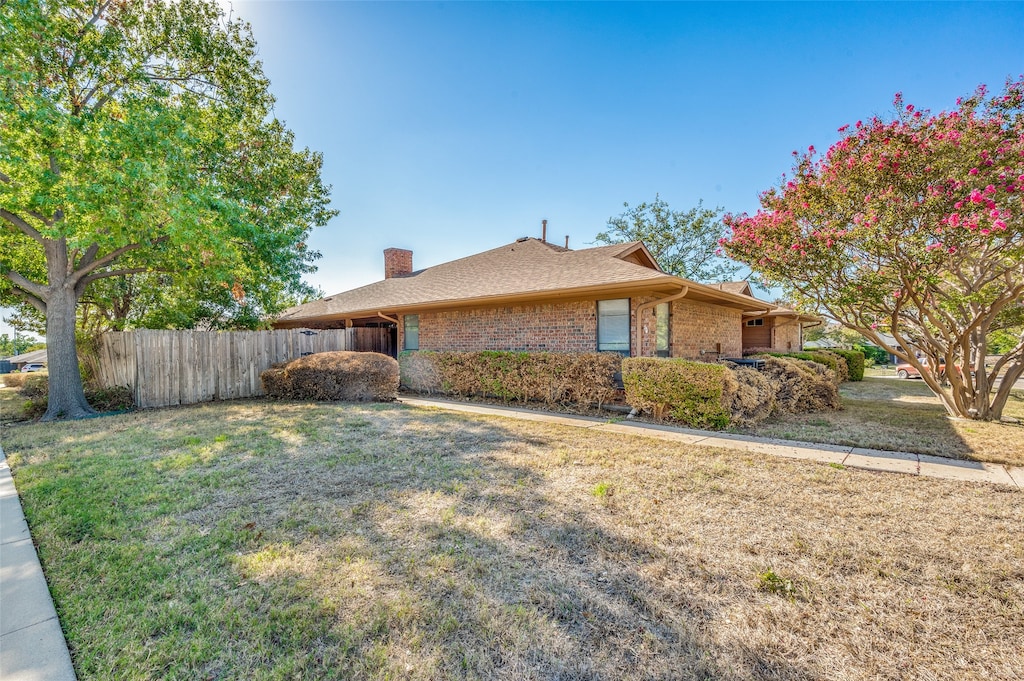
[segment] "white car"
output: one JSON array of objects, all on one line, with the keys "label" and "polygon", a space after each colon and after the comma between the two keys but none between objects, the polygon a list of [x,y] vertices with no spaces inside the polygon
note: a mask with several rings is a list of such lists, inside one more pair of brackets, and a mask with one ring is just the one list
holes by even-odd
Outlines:
[{"label": "white car", "polygon": [[33,372],[42,371],[46,369],[45,364],[39,363],[28,363],[22,367],[21,372]]}]

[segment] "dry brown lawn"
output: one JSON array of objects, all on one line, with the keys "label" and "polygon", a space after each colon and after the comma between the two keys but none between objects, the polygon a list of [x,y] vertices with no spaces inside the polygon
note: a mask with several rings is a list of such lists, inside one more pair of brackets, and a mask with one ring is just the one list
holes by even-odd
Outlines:
[{"label": "dry brown lawn", "polygon": [[[843,405],[840,411],[782,416],[739,431],[751,435],[920,453],[959,459],[976,460],[1024,467],[1024,423],[1012,424],[949,419],[937,399],[922,381],[893,379],[877,372],[860,382],[844,383],[840,389]],[[1024,422],[1024,391],[1014,391],[1003,414]]]},{"label": "dry brown lawn", "polygon": [[252,401],[137,413],[75,423],[18,426],[5,430],[4,441],[81,679],[215,678],[466,679],[1019,679],[1024,660],[1024,493],[1006,488],[856,470],[494,417],[474,417],[394,405],[354,406]]}]

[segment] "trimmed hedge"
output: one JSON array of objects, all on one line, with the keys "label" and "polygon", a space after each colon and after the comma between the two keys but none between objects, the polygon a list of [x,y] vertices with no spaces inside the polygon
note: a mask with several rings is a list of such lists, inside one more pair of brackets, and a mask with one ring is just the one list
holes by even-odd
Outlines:
[{"label": "trimmed hedge", "polygon": [[776,408],[780,411],[791,413],[802,413],[841,408],[841,404],[834,372],[821,363],[790,357],[767,356],[764,373],[775,389]]},{"label": "trimmed hedge", "polygon": [[34,374],[30,373],[12,372],[14,373],[5,374],[0,377],[6,387],[19,388],[25,385],[26,381]]},{"label": "trimmed hedge", "polygon": [[729,370],[725,372],[724,401],[730,408],[731,422],[741,425],[753,424],[767,419],[777,411],[776,395],[778,388],[766,375],[752,368],[725,363]]},{"label": "trimmed hedge", "polygon": [[622,363],[623,382],[625,386],[627,402],[631,407],[651,411],[658,420],[663,419],[666,415],[691,426],[701,428],[725,428],[732,418],[725,399],[726,367],[721,365],[698,362],[683,359],[625,358]]},{"label": "trimmed hedge", "polygon": [[[793,352],[760,351],[756,353],[744,353],[749,355],[769,356],[783,358],[788,357],[817,363],[827,367],[832,371],[836,384],[848,381],[858,381],[863,379],[864,365],[863,354],[856,351],[829,349]],[[859,354],[859,360],[855,357]],[[846,356],[851,353],[851,357]]]},{"label": "trimmed hedge", "polygon": [[547,404],[565,404],[600,405],[616,396],[615,375],[620,369],[622,358],[616,353],[535,353],[500,351],[461,352],[441,352],[415,351],[402,353],[399,359],[403,386],[416,392],[439,393],[458,396],[486,396],[499,398],[507,402],[543,402]]},{"label": "trimmed hedge", "polygon": [[866,361],[865,353],[859,350],[833,349],[829,351],[845,359],[848,368],[849,380],[854,382],[863,380]]},{"label": "trimmed hedge", "polygon": [[365,352],[333,351],[314,354],[299,358],[282,366],[275,366],[261,374],[261,382],[268,397],[283,399],[305,399],[329,401],[392,401],[396,399],[399,386],[399,365],[393,358],[379,353]]}]

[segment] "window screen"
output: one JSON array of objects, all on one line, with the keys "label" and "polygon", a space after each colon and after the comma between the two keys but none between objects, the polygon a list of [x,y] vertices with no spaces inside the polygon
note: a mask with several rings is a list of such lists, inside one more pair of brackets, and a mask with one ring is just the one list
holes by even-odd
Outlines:
[{"label": "window screen", "polygon": [[404,349],[409,350],[419,350],[419,319],[418,315],[404,315]]},{"label": "window screen", "polygon": [[598,351],[613,351],[628,354],[630,350],[630,310],[629,299],[599,300],[597,304],[598,316]]}]

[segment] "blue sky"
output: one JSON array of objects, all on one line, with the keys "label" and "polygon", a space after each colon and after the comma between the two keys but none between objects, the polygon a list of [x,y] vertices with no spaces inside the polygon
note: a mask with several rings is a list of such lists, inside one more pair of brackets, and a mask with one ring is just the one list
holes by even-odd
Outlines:
[{"label": "blue sky", "polygon": [[789,168],[794,149],[827,148],[843,124],[889,112],[895,91],[920,108],[944,109],[983,82],[998,89],[1007,77],[1024,73],[1024,3],[484,3],[221,2],[251,24],[277,102],[276,113],[296,134],[297,142],[325,154],[324,175],[340,214],[309,241],[324,256],[309,281],[330,294],[382,279],[384,247],[413,249],[417,269],[540,234],[540,220],[549,219],[549,238],[560,244],[568,234],[571,248],[586,247],[625,203],[636,204],[660,194],[673,208],[686,209],[700,201],[735,212],[756,211],[758,193],[775,184]]}]

